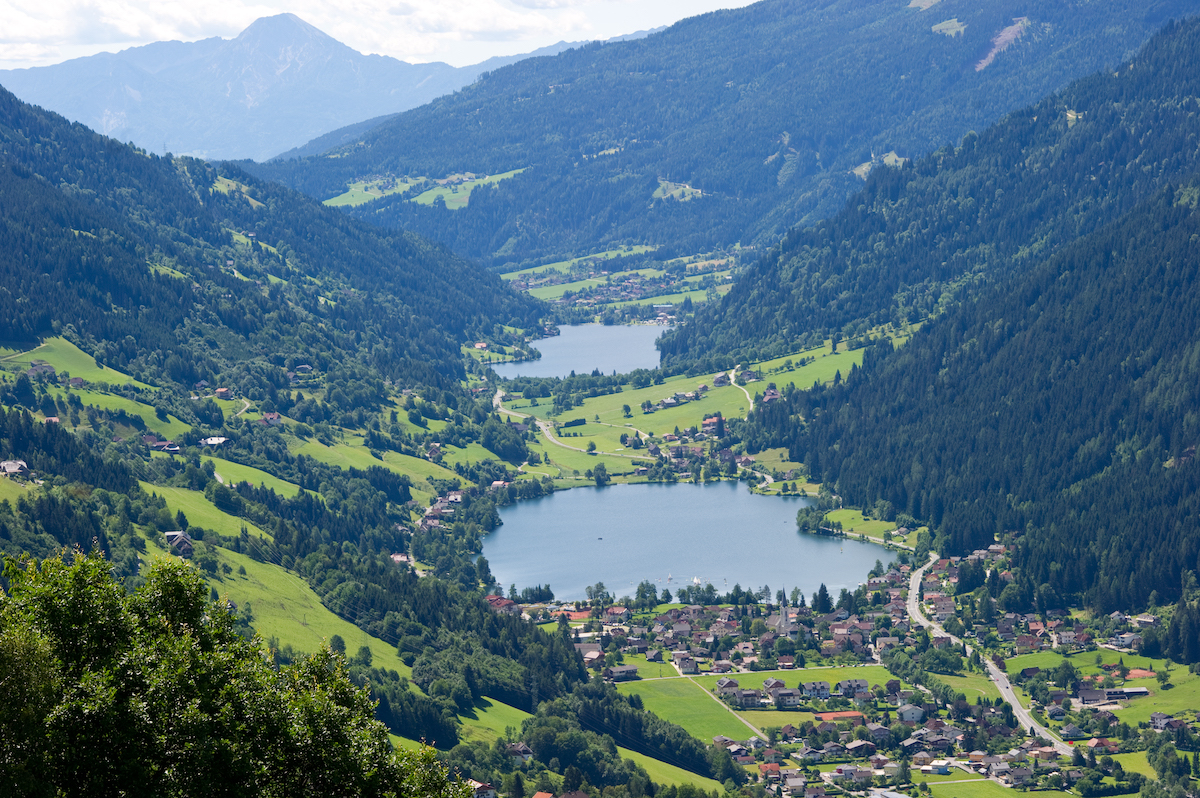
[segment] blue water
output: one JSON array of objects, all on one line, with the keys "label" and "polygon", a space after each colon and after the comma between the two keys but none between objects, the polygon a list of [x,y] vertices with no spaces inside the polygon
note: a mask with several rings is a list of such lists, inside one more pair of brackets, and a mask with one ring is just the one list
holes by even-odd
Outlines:
[{"label": "blue water", "polygon": [[598,369],[604,374],[627,373],[639,368],[652,369],[659,365],[659,355],[653,343],[667,328],[654,325],[611,325],[589,324],[560,327],[561,334],[536,341],[534,347],[543,354],[539,360],[512,364],[499,364],[491,366],[501,378],[510,379],[518,376],[535,377],[566,377],[573,371],[580,375]]},{"label": "blue water", "polygon": [[501,586],[549,584],[559,600],[585,599],[585,587],[601,580],[613,596],[632,595],[636,584],[647,579],[674,592],[697,577],[723,594],[737,583],[748,589],[769,585],[772,592],[799,586],[808,597],[824,582],[835,597],[842,587],[852,589],[865,580],[876,559],[888,562],[894,554],[878,544],[798,534],[794,517],[805,499],[755,496],[742,483],[724,482],[699,485],[689,483],[617,485],[600,488],[577,488],[502,508],[503,525],[485,537],[483,553]]}]

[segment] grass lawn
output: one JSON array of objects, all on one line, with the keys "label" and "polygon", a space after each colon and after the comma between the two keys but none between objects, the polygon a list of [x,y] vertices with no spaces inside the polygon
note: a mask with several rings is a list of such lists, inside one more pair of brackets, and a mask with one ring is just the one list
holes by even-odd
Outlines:
[{"label": "grass lawn", "polygon": [[228,514],[218,508],[201,493],[184,488],[158,486],[141,481],[142,488],[148,493],[155,493],[164,498],[173,515],[176,511],[182,510],[186,516],[189,524],[213,530],[225,536],[237,536],[244,525],[251,536],[261,535],[269,539],[270,535],[244,519]]},{"label": "grass lawn", "polygon": [[[1013,790],[991,781],[978,779],[965,781],[961,783],[938,783],[929,782],[931,793],[935,798],[1011,798]],[[1038,796],[1068,796],[1072,793],[1056,791],[1039,791]]]},{"label": "grass lawn", "polygon": [[347,469],[352,467],[364,470],[372,466],[382,466],[409,476],[413,480],[415,490],[427,495],[432,495],[432,489],[426,481],[426,476],[448,479],[459,478],[455,472],[423,459],[394,452],[384,452],[384,461],[377,460],[367,448],[361,445],[361,439],[354,436],[347,436],[347,443],[336,443],[330,448],[314,439],[301,442],[292,449],[297,453],[308,455],[321,462]]},{"label": "grass lawn", "polygon": [[643,654],[623,654],[623,665],[637,665],[639,677],[645,679],[668,677],[676,677],[676,670],[668,663],[650,663]]},{"label": "grass lawn", "polygon": [[1115,761],[1120,762],[1124,770],[1128,773],[1139,773],[1151,779],[1157,779],[1157,774],[1148,762],[1145,751],[1111,755]]},{"label": "grass lawn", "polygon": [[351,183],[347,192],[324,201],[323,204],[334,207],[343,206],[357,206],[385,196],[406,192],[414,185],[408,178],[399,178],[394,180],[391,188],[384,188],[387,180],[365,181],[358,181]]},{"label": "grass lawn", "polygon": [[618,684],[618,690],[625,694],[639,694],[646,709],[653,712],[662,718],[680,726],[706,744],[710,743],[713,736],[722,735],[735,739],[745,739],[749,731],[745,724],[726,708],[714,701],[707,692],[689,679],[678,678],[630,682]]},{"label": "grass lawn", "polygon": [[[257,562],[249,557],[227,549],[217,548],[218,558],[233,567],[234,573],[219,580],[210,580],[210,585],[242,607],[249,602],[253,616],[252,625],[264,641],[272,636],[302,652],[313,652],[336,633],[345,640],[348,653],[352,655],[362,646],[367,645],[372,651],[374,667],[386,668],[410,677],[411,671],[399,658],[393,644],[371,636],[349,622],[339,617],[322,604],[318,596],[304,580],[274,564]],[[236,571],[242,566],[248,572],[243,576]]]},{"label": "grass lawn", "polygon": [[946,775],[930,774],[922,774],[919,768],[910,769],[910,778],[913,783],[919,783],[924,781],[930,784],[963,781],[979,781],[984,780],[984,776],[980,774],[969,773],[956,769],[952,769],[950,773]]},{"label": "grass lawn", "polygon": [[976,697],[985,697],[992,701],[1001,697],[998,689],[991,680],[981,674],[969,674],[962,676],[950,676],[937,674],[936,678],[944,682],[957,691],[963,693],[967,698],[968,702],[974,704]]},{"label": "grass lawn", "polygon": [[775,382],[781,391],[789,384],[794,384],[797,388],[804,389],[810,388],[815,382],[826,383],[832,381],[839,370],[843,379],[848,376],[853,365],[861,365],[865,349],[858,349],[853,351],[819,356],[815,361],[804,366],[782,374],[764,375],[763,385],[752,383],[746,387],[753,394],[757,385],[760,392],[764,390],[767,382]]},{"label": "grass lawn", "polygon": [[19,498],[31,496],[36,488],[36,486],[26,487],[22,484],[8,478],[2,478],[0,481],[0,500],[8,500],[11,504],[15,505]]},{"label": "grass lawn", "polygon": [[79,377],[89,382],[116,384],[131,383],[141,388],[151,387],[117,370],[99,366],[92,357],[62,337],[47,338],[41,346],[6,359],[8,363],[28,366],[32,360],[42,360],[55,367],[58,372],[68,371],[71,377]]},{"label": "grass lawn", "polygon": [[763,709],[743,709],[739,713],[758,728],[764,731],[771,727],[780,728],[789,724],[798,725],[808,721],[812,721],[814,717],[813,713],[791,710]]},{"label": "grass lawn", "polygon": [[841,522],[846,533],[852,536],[864,534],[871,538],[882,540],[884,533],[895,529],[896,525],[890,522],[865,518],[859,510],[853,509],[841,509],[831,511],[825,515],[830,522]]}]

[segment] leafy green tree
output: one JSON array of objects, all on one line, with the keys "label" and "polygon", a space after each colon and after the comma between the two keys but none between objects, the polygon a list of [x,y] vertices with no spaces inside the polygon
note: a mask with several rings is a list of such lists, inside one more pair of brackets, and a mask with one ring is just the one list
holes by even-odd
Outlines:
[{"label": "leafy green tree", "polygon": [[196,570],[178,561],[159,561],[149,567],[143,586],[128,595],[103,556],[75,551],[69,556],[5,563],[10,592],[0,596],[0,724],[0,794],[22,796],[354,795],[465,798],[466,790],[452,783],[431,750],[394,752],[383,725],[375,720],[368,690],[351,684],[344,660],[326,648],[277,670],[257,640],[247,640],[235,633],[235,619],[222,604],[208,602],[206,586]]}]

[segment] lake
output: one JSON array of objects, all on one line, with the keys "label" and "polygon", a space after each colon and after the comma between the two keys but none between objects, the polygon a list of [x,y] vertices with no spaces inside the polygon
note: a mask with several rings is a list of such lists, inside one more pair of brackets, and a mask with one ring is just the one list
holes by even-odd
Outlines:
[{"label": "lake", "polygon": [[806,499],[756,496],[741,482],[717,482],[699,486],[690,483],[614,485],[603,488],[576,488],[539,499],[524,501],[499,510],[504,524],[484,538],[483,552],[493,574],[504,589],[514,582],[519,588],[548,583],[559,600],[584,599],[586,586],[601,581],[613,596],[633,595],[636,584],[645,579],[673,592],[697,578],[725,594],[736,583],[747,589],[769,585],[773,592],[799,586],[809,598],[823,581],[835,598],[842,587],[852,589],[865,580],[877,558],[887,564],[895,554],[879,544],[798,534],[794,517]]},{"label": "lake", "polygon": [[495,364],[491,366],[502,379],[510,379],[518,376],[533,377],[567,377],[573,370],[578,374],[590,373],[597,368],[602,374],[627,373],[640,368],[651,369],[659,366],[659,354],[653,343],[667,328],[656,325],[612,325],[589,324],[560,327],[560,335],[535,341],[534,346],[543,356],[538,360],[518,363]]}]

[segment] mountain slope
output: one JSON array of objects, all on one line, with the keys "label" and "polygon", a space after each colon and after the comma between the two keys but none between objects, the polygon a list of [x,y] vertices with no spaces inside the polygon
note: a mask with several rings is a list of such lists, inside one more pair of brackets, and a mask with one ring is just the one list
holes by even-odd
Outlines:
[{"label": "mountain slope", "polygon": [[[105,134],[157,152],[169,150],[211,159],[268,158],[343,126],[413,108],[474,81],[480,73],[525,56],[513,56],[459,69],[444,63],[410,64],[389,57],[360,54],[289,13],[257,20],[232,41],[212,38],[195,42],[162,42],[73,60],[53,66],[0,71],[0,83],[25,101],[50,109]],[[553,54],[571,45],[560,43],[538,54]]]},{"label": "mountain slope", "polygon": [[[374,174],[440,176],[464,172],[495,174],[529,166],[520,176],[472,197],[468,208],[450,214],[391,195],[353,211],[379,223],[418,231],[491,264],[505,264],[632,241],[701,251],[721,244],[771,242],[791,225],[832,214],[860,183],[850,170],[894,150],[904,157],[925,153],[1132,52],[1162,20],[1190,9],[1190,3],[1064,3],[1037,8],[1005,0],[982,5],[961,0],[945,0],[924,11],[893,2],[827,3],[766,0],[749,7],[694,17],[641,41],[588,47],[494,71],[463,91],[401,115],[327,157],[246,167],[324,199],[339,194],[353,178]],[[689,201],[655,198],[682,186],[694,189]]]},{"label": "mountain slope", "polygon": [[4,91],[0,96],[0,311],[5,321],[0,340],[25,343],[64,331],[87,351],[151,384],[189,387],[192,381],[236,376],[263,387],[274,382],[255,367],[290,356],[332,363],[358,363],[394,380],[448,386],[464,376],[459,344],[468,334],[514,320],[536,324],[538,303],[505,290],[499,280],[414,236],[377,231],[276,185],[261,184],[232,168],[222,171],[193,159],[171,160],[150,156],[23,103]]},{"label": "mountain slope", "polygon": [[983,280],[1025,270],[1061,246],[1113,220],[1174,179],[1181,179],[1200,166],[1194,99],[1200,92],[1200,26],[1193,19],[1156,36],[1130,63],[1083,80],[984,131],[903,168],[873,172],[865,189],[836,216],[810,229],[794,231],[739,281],[719,305],[699,313],[694,322],[665,337],[660,345],[667,363],[715,362],[726,368],[735,359],[793,352],[805,342],[838,334],[851,338],[876,325],[921,319]]}]

